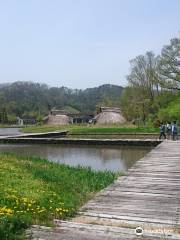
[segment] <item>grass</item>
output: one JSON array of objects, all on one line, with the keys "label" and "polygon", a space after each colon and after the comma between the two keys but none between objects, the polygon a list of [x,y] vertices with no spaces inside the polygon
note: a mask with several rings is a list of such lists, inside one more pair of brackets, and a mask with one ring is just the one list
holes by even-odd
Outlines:
[{"label": "grass", "polygon": [[21,126],[17,125],[19,126],[15,125],[4,124],[0,124],[0,128],[18,128],[16,127],[21,128],[25,126]]},{"label": "grass", "polygon": [[1,153],[0,156],[0,219],[0,239],[23,239],[23,231],[31,224],[36,224],[47,225],[52,224],[53,218],[64,219],[74,216],[80,206],[93,196],[96,192],[104,188],[111,183],[112,183],[117,176],[117,174],[108,171],[100,172],[92,171],[90,168],[74,167],[52,163],[38,157],[21,157],[13,154],[5,153]]},{"label": "grass", "polygon": [[24,129],[21,131],[28,133],[33,133],[40,132],[40,133],[44,132],[48,132],[62,130],[68,130],[69,132],[69,134],[111,134],[134,133],[158,133],[159,131],[159,129],[157,128],[139,127],[132,125],[100,125],[102,126],[94,125],[77,125],[57,126],[53,126],[44,125],[40,126],[30,126],[26,128],[22,128]]}]

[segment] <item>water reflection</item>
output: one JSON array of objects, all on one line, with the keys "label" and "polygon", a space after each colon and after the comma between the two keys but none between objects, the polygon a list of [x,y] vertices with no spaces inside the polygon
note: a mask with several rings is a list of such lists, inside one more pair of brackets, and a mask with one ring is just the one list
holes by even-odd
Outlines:
[{"label": "water reflection", "polygon": [[113,171],[125,171],[133,165],[137,160],[141,158],[152,149],[149,147],[138,147],[116,146],[86,146],[74,145],[76,146],[70,145],[46,145],[40,144],[42,145],[19,144],[15,145],[13,144],[0,144],[0,152],[13,152],[17,153],[21,155],[33,155],[40,156],[54,162],[67,164],[73,166],[81,165],[82,166],[89,166],[94,169],[99,170],[103,170],[107,169]]}]

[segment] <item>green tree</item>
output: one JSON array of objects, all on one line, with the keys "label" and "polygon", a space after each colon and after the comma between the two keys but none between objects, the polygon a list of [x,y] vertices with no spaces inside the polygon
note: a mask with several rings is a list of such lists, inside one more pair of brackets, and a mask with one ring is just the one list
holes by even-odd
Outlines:
[{"label": "green tree", "polygon": [[0,112],[0,121],[2,124],[7,123],[8,123],[8,117],[7,112],[5,107],[3,107]]},{"label": "green tree", "polygon": [[145,123],[150,110],[150,101],[146,95],[142,88],[134,87],[128,87],[124,89],[121,99],[121,108],[127,120],[132,121],[139,124],[140,123],[146,124]]},{"label": "green tree", "polygon": [[76,90],[69,89],[65,87],[53,87],[49,88],[48,85],[29,82],[14,82],[16,83],[1,85],[0,88],[0,102],[1,106],[5,106],[8,113],[10,115],[28,118],[35,117],[36,119],[40,112],[42,116],[47,115],[50,110],[54,107],[58,109],[63,109],[67,106],[70,106],[85,114],[94,112],[96,108],[97,103],[101,102],[105,96],[113,102],[120,98],[121,93],[123,88],[119,86],[107,84],[99,87],[82,90]]},{"label": "green tree", "polygon": [[152,100],[154,99],[155,92],[157,93],[159,92],[159,88],[158,73],[158,58],[156,57],[155,56],[153,52],[146,52],[146,54],[144,55],[140,55],[130,61],[131,67],[131,71],[127,78],[129,85],[133,87],[142,89],[142,91],[147,95],[145,96]]},{"label": "green tree", "polygon": [[174,89],[180,90],[180,38],[175,38],[171,40],[169,45],[163,47],[159,63],[160,81],[161,85],[165,88]]},{"label": "green tree", "polygon": [[178,96],[176,96],[170,103],[163,107],[164,108],[159,109],[158,116],[158,118],[162,121],[171,121],[175,120],[179,122],[180,122],[180,95]]},{"label": "green tree", "polygon": [[158,77],[158,57],[155,56],[153,52],[146,52],[146,55],[140,55],[130,61],[131,69],[130,73],[127,77],[129,87],[124,90],[121,101],[122,109],[127,119],[134,120],[141,122],[145,124],[149,114],[153,112],[152,105],[156,96],[160,93],[160,87]]}]

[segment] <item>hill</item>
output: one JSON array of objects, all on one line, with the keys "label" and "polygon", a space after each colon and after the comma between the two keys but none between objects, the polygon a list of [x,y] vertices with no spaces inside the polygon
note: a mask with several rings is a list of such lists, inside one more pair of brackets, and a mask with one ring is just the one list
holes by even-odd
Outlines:
[{"label": "hill", "polygon": [[49,87],[45,84],[36,83],[30,82],[16,82],[7,85],[3,83],[0,88],[0,99],[1,109],[5,109],[10,119],[17,117],[15,116],[24,117],[36,117],[40,115],[46,115],[50,109],[54,108],[61,109],[65,108],[70,107],[84,113],[94,112],[98,104],[108,99],[109,101],[113,102],[117,102],[120,98],[123,88],[120,86],[106,84],[98,87],[85,89],[86,90],[71,89],[64,87]]}]

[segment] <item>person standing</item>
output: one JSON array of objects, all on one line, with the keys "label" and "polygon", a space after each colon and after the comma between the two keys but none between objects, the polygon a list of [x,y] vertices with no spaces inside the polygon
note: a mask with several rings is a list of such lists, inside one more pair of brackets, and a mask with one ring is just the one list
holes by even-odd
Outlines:
[{"label": "person standing", "polygon": [[160,128],[160,133],[159,138],[160,140],[163,135],[164,139],[166,139],[166,135],[165,132],[166,128],[164,123],[161,123]]},{"label": "person standing", "polygon": [[177,140],[178,138],[178,128],[175,120],[172,125],[172,140]]},{"label": "person standing", "polygon": [[167,139],[169,139],[170,141],[171,137],[171,133],[172,129],[171,122],[168,121],[166,125],[166,129]]}]

